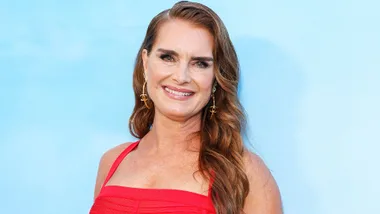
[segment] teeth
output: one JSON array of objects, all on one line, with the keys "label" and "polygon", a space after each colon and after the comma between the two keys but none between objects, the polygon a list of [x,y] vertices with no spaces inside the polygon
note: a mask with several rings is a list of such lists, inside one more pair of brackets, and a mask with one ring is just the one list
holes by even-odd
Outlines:
[{"label": "teeth", "polygon": [[190,96],[191,94],[191,93],[177,92],[179,91],[172,90],[166,87],[165,86],[165,90],[172,94],[179,96]]}]

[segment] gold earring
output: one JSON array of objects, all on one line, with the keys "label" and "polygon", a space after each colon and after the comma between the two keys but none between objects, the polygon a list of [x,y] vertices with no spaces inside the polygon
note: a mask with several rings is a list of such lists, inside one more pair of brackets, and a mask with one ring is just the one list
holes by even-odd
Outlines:
[{"label": "gold earring", "polygon": [[147,83],[146,80],[143,85],[143,91],[141,95],[140,94],[141,101],[143,101],[146,107],[146,108],[150,109],[150,106],[148,104],[148,96],[145,92],[145,88]]},{"label": "gold earring", "polygon": [[214,94],[216,90],[216,86],[215,88],[214,86],[212,94],[213,104],[214,105],[210,106],[210,112],[211,114],[210,119],[212,119],[213,115],[217,112],[216,109],[217,108],[215,104],[215,96]]}]

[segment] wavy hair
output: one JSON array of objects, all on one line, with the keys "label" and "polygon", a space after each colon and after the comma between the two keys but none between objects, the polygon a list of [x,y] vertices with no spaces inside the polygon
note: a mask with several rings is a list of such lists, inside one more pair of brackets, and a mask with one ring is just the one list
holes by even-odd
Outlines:
[{"label": "wavy hair", "polygon": [[238,88],[239,70],[238,58],[225,26],[217,14],[209,8],[199,3],[180,1],[170,9],[163,11],[153,18],[148,27],[145,38],[138,53],[136,58],[133,76],[133,86],[135,97],[135,106],[132,114],[130,118],[129,127],[131,134],[137,138],[143,138],[149,131],[154,119],[154,103],[150,101],[151,109],[147,109],[141,101],[140,96],[144,83],[142,53],[145,48],[150,54],[160,26],[165,22],[175,19],[185,20],[203,28],[208,30],[214,38],[214,46],[213,55],[215,63],[214,70],[215,80],[218,86],[215,92],[215,100],[217,108],[217,113],[210,119],[209,107],[212,105],[211,101],[203,108],[202,112],[201,131],[196,133],[200,138],[201,142],[201,146],[199,154],[199,170],[205,178],[213,178],[213,183],[211,189],[211,197],[214,206],[218,214],[237,214],[243,212],[244,203],[249,191],[249,184],[247,176],[244,169],[243,156],[245,151],[242,136],[242,132],[245,130],[246,120],[243,109],[239,101],[237,92]]}]

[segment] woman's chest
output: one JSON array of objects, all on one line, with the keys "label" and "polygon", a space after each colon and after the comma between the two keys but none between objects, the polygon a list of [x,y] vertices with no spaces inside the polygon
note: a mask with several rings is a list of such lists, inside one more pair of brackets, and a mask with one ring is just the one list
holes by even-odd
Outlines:
[{"label": "woman's chest", "polygon": [[198,164],[197,160],[186,157],[180,158],[174,158],[170,157],[166,158],[136,158],[132,156],[127,156],[121,163],[107,184],[108,185],[114,185],[131,187],[142,188],[165,189],[176,189],[188,191],[200,194],[207,195],[209,183],[198,171]]}]

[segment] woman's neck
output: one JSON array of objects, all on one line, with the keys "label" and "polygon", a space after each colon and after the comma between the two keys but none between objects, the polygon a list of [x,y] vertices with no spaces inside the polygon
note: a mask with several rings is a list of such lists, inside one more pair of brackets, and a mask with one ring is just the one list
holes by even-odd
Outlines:
[{"label": "woman's neck", "polygon": [[168,152],[175,153],[182,153],[183,151],[194,150],[199,150],[200,142],[199,137],[193,134],[200,131],[201,123],[201,114],[195,115],[187,120],[181,121],[176,121],[169,118],[157,112],[155,115],[154,121],[151,129],[148,133],[143,139],[146,143],[143,144],[149,145],[148,151],[154,153],[164,153]]}]

